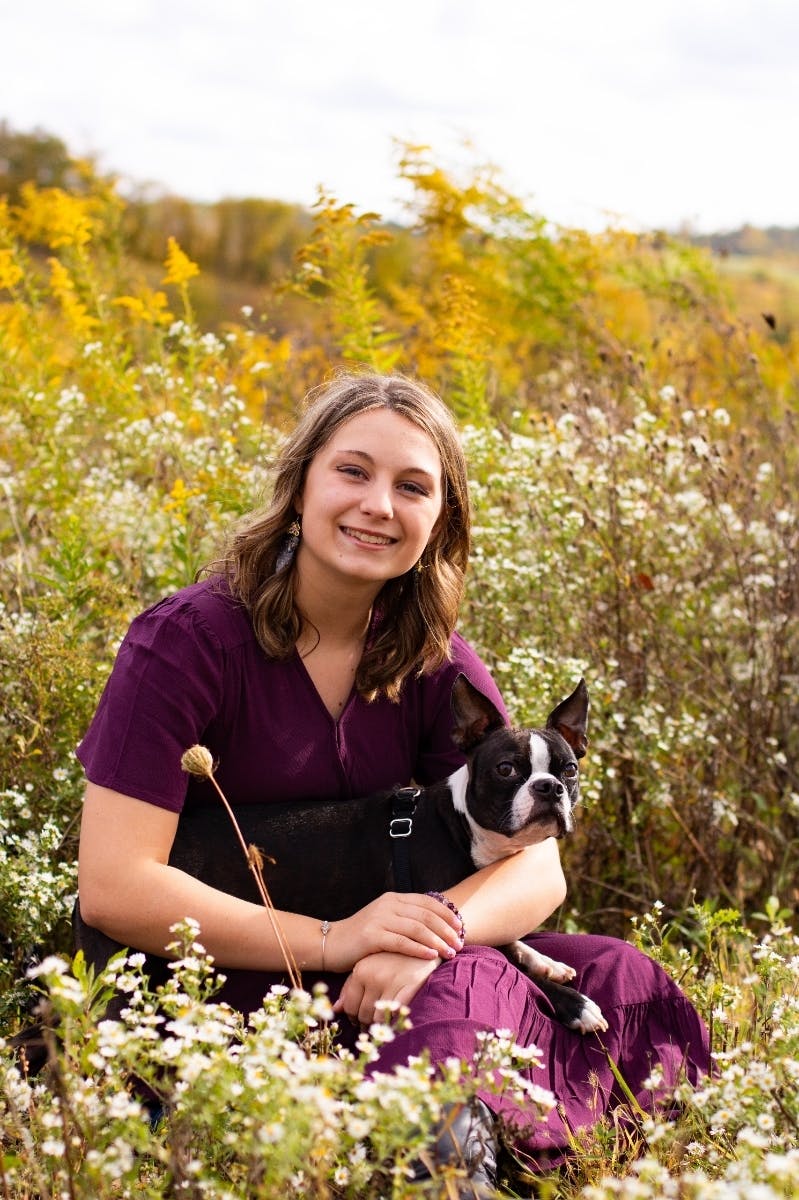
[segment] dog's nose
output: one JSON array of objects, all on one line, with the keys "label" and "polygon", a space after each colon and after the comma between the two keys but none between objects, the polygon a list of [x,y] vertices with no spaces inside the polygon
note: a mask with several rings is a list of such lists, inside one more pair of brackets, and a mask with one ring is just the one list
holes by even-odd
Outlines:
[{"label": "dog's nose", "polygon": [[540,777],[531,781],[531,789],[537,798],[546,799],[554,799],[560,797],[562,790],[562,785],[553,777]]}]

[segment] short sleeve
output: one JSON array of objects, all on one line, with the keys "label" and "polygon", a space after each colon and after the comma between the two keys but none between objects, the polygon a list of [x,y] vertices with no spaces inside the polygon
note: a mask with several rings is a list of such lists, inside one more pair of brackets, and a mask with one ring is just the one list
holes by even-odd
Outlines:
[{"label": "short sleeve", "polygon": [[455,746],[452,740],[451,691],[458,674],[464,674],[471,684],[492,702],[506,724],[510,724],[504,702],[491,673],[472,646],[456,632],[451,641],[451,660],[429,676],[423,678],[423,731],[414,772],[414,780],[423,787],[447,777],[461,766],[465,760],[463,755]]},{"label": "short sleeve", "polygon": [[197,610],[177,593],[135,619],[124,639],[90,727],[76,752],[89,781],[176,812],[182,810],[188,778],[179,765],[184,750],[203,740],[203,734],[219,712],[223,693],[224,654],[218,639]]}]

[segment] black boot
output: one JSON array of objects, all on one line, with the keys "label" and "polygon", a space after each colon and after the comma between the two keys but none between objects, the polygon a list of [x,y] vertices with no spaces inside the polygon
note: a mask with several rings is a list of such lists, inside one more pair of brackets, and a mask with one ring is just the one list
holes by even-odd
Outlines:
[{"label": "black boot", "polygon": [[[458,1196],[465,1200],[487,1200],[495,1195],[497,1172],[497,1145],[494,1130],[494,1115],[478,1097],[471,1104],[460,1106],[453,1105],[446,1109],[440,1123],[438,1136],[430,1154],[437,1166],[453,1164],[466,1168],[468,1179],[458,1180]],[[429,1177],[429,1173],[420,1166],[415,1175],[416,1180]]]}]

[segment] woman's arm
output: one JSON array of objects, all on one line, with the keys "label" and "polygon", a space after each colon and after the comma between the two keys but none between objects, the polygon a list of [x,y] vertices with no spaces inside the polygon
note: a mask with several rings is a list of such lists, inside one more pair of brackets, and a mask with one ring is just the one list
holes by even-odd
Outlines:
[{"label": "woman's arm", "polygon": [[[550,839],[482,869],[448,890],[447,895],[458,907],[463,917],[467,943],[499,946],[532,932],[561,904],[566,894],[566,884],[560,862],[557,840]],[[388,1000],[409,1004],[440,961],[424,962],[397,954],[381,952],[361,959],[347,978],[334,1008],[365,1025],[374,1021],[377,1002]]]},{"label": "woman's arm", "polygon": [[497,946],[515,940],[536,929],[560,906],[566,895],[566,883],[561,864],[557,839],[552,837],[481,869],[447,891],[447,895],[459,909],[463,917],[467,943]]},{"label": "woman's arm", "polygon": [[[200,923],[202,944],[221,967],[279,971],[286,965],[265,907],[229,896],[167,864],[177,825],[177,814],[89,782],[84,802],[79,855],[79,894],[83,920],[126,946],[162,956],[172,939],[169,927],[190,915]],[[276,917],[300,968],[346,972],[363,957],[382,950],[432,961],[451,956],[460,946],[457,919],[436,900],[422,895],[386,893],[351,917],[335,923],[335,931],[327,940],[324,965],[319,918],[281,912]]]}]

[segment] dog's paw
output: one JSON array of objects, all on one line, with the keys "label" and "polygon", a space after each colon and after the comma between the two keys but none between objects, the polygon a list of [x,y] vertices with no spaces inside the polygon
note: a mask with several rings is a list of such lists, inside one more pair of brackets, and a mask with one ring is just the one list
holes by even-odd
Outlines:
[{"label": "dog's paw", "polygon": [[576,972],[571,966],[550,958],[547,956],[539,954],[538,957],[540,970],[539,971],[540,977],[549,979],[556,982],[565,983],[575,978]]},{"label": "dog's paw", "polygon": [[573,1015],[568,1022],[568,1027],[584,1035],[599,1032],[607,1032],[608,1024],[598,1005],[588,997],[578,993],[582,1005],[580,1011]]}]

